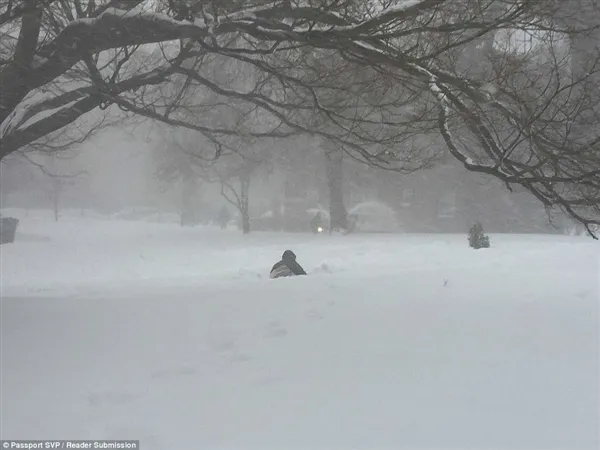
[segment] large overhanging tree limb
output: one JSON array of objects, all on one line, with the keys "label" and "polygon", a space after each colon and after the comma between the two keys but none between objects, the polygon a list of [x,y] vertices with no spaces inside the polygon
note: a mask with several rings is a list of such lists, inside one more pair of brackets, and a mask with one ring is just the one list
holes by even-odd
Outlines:
[{"label": "large overhanging tree limb", "polygon": [[[4,92],[12,94],[8,97],[4,94],[0,108],[0,121],[4,120],[22,99],[31,91],[52,81],[88,55],[100,53],[105,50],[133,45],[156,43],[180,39],[203,40],[210,36],[242,31],[260,39],[275,41],[292,41],[303,42],[311,45],[327,47],[329,41],[364,40],[388,24],[400,20],[407,20],[420,11],[441,6],[449,0],[424,0],[407,3],[408,8],[398,8],[375,19],[364,21],[360,26],[349,23],[338,30],[334,25],[328,29],[287,26],[286,21],[326,20],[325,24],[329,26],[330,16],[316,8],[298,8],[284,7],[288,2],[274,2],[273,6],[247,10],[225,16],[215,25],[209,26],[203,20],[192,23],[174,20],[165,15],[124,10],[112,8],[106,9],[96,17],[75,20],[68,24],[54,40],[38,49],[36,55],[41,64],[35,64],[27,60],[27,51],[18,46],[13,63],[0,72],[0,84]],[[20,42],[37,43],[40,21],[39,16],[43,11],[43,5],[28,13],[29,19],[23,21]],[[26,77],[15,77],[12,68],[28,69]],[[29,0],[35,4],[37,0]]]},{"label": "large overhanging tree limb", "polygon": [[[461,152],[450,129],[449,119],[451,106],[461,101],[451,95],[448,89],[435,83],[431,86],[437,94],[439,102],[439,128],[442,136],[449,150],[455,158],[462,162],[467,170],[492,175],[507,183],[517,183],[523,186],[547,207],[551,207],[558,204],[562,207],[574,218],[583,224],[592,237],[596,237],[590,225],[597,224],[596,220],[591,220],[576,211],[575,207],[580,206],[599,205],[600,199],[584,198],[565,198],[557,187],[564,183],[579,183],[597,190],[600,174],[600,170],[587,171],[576,177],[556,177],[540,175],[538,171],[542,170],[546,161],[542,161],[528,172],[526,177],[519,173],[517,167],[521,164],[513,164],[508,160],[503,160],[507,169],[499,165],[493,166],[474,164],[472,160]],[[482,130],[481,137],[483,142],[490,133],[485,129],[485,125],[480,124],[473,125]],[[487,141],[481,143],[487,146]]]},{"label": "large overhanging tree limb", "polygon": [[[32,103],[21,110],[13,110],[10,122],[4,126],[0,149],[3,155],[9,154],[47,135],[72,123],[82,116],[107,102],[111,102],[114,97],[124,92],[135,90],[142,87],[164,83],[184,60],[188,49],[183,49],[178,56],[162,67],[158,67],[144,73],[138,73],[120,82],[105,83],[102,79],[98,80],[95,66],[89,67],[92,85],[73,89],[56,96]],[[45,113],[45,117],[30,124],[27,123],[41,113]]]},{"label": "large overhanging tree limb", "polygon": [[[588,21],[578,28],[565,19],[560,3],[529,0],[470,0],[326,1],[228,1],[224,7],[217,2],[177,0],[152,2],[157,11],[143,10],[144,1],[74,3],[72,10],[59,1],[64,14],[43,27],[54,30],[50,40],[40,33],[52,1],[26,0],[10,11],[0,11],[0,17],[12,26],[17,18],[21,21],[12,55],[0,67],[0,132],[2,157],[68,124],[97,107],[110,101],[135,112],[178,126],[184,126],[214,136],[239,133],[237,126],[195,125],[178,113],[177,104],[185,102],[181,96],[167,106],[146,86],[166,83],[174,76],[183,77],[225,99],[258,107],[274,126],[242,131],[252,137],[309,132],[342,143],[347,152],[370,163],[405,171],[413,157],[427,161],[428,155],[407,152],[406,142],[421,133],[428,133],[434,123],[451,154],[469,170],[493,175],[511,185],[521,185],[548,206],[556,206],[587,226],[599,223],[600,187],[599,131],[591,118],[597,117],[598,92],[588,90],[597,83],[596,67],[576,78],[565,69],[565,59],[557,55],[556,44],[565,45],[566,37],[595,31]],[[473,76],[455,63],[465,45],[503,31],[505,44],[512,42],[511,32],[535,37],[538,51],[492,49],[491,69],[482,76]],[[127,48],[173,41],[188,43],[196,50],[187,54],[187,63],[165,57],[160,65],[140,75],[123,77],[129,64]],[[189,64],[196,52],[211,56],[215,62],[235,61],[255,74],[250,87],[228,86],[207,75],[204,64]],[[35,95],[46,86],[82,66],[87,65],[88,83],[47,99]],[[98,65],[98,55],[119,48],[127,56],[108,73]],[[588,133],[573,132],[584,123],[591,124]],[[407,119],[406,108],[418,111]],[[542,51],[551,56],[542,61],[539,56]],[[131,90],[143,88],[138,96]]]}]

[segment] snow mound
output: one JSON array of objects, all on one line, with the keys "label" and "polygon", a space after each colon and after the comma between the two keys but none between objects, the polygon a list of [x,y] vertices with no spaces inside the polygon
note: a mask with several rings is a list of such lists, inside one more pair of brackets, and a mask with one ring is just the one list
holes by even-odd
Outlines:
[{"label": "snow mound", "polygon": [[398,232],[402,230],[395,211],[389,206],[384,203],[376,201],[368,201],[356,205],[348,211],[349,216],[355,219],[355,231],[370,232]]},{"label": "snow mound", "polygon": [[[344,449],[348,448],[598,449],[599,397],[599,246],[595,241],[565,236],[493,235],[494,247],[482,254],[467,248],[464,235],[352,234],[342,237],[279,233],[242,234],[137,221],[98,221],[73,218],[55,223],[49,214],[45,219],[24,217],[22,235],[48,236],[50,241],[17,241],[1,249],[2,410],[0,427],[3,439],[139,439],[142,449]],[[289,247],[310,275],[279,280],[268,280],[269,269]]]},{"label": "snow mound", "polygon": [[332,258],[323,261],[310,272],[313,273],[329,273],[327,274],[343,272],[345,266],[343,258]]}]

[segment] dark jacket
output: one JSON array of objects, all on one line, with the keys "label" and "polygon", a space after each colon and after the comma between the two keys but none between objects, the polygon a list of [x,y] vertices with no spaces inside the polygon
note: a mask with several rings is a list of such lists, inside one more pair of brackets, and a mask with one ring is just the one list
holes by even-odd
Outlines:
[{"label": "dark jacket", "polygon": [[286,250],[282,256],[282,260],[276,263],[273,267],[270,273],[270,278],[274,278],[294,276],[299,275],[306,275],[306,273],[302,267],[297,263],[296,259],[296,255],[290,250]]}]

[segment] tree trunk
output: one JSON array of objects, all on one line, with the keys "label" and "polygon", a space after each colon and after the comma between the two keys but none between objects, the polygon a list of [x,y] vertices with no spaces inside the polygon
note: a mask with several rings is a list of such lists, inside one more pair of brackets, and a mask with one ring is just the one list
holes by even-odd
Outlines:
[{"label": "tree trunk", "polygon": [[251,230],[250,227],[250,218],[247,212],[243,212],[245,213],[242,213],[242,228],[243,234],[249,234]]},{"label": "tree trunk", "polygon": [[330,225],[330,233],[335,230],[348,230],[348,222],[347,211],[344,204],[343,189],[343,147],[332,148],[325,149],[327,169],[327,174],[329,193]]},{"label": "tree trunk", "polygon": [[59,220],[60,194],[61,196],[61,184],[59,180],[53,179],[52,182],[53,188],[52,192],[53,208],[54,217],[56,222],[60,221]]},{"label": "tree trunk", "polygon": [[192,226],[197,225],[198,222],[197,217],[196,198],[198,194],[198,181],[194,173],[190,174],[186,174],[182,179],[181,218],[181,226]]},{"label": "tree trunk", "polygon": [[243,173],[240,177],[240,198],[241,202],[240,207],[240,212],[242,216],[242,228],[243,234],[249,234],[251,230],[250,227],[249,202],[249,197],[250,175],[247,173]]},{"label": "tree trunk", "polygon": [[50,190],[50,199],[52,202],[52,208],[55,221],[58,221],[59,219],[60,197],[62,193],[63,184],[63,180],[59,178],[56,174],[56,156],[50,153],[45,155],[46,161],[46,167],[50,174],[49,178]]},{"label": "tree trunk", "polygon": [[59,206],[58,197],[56,194],[54,197],[54,204],[53,208],[55,221],[58,222],[59,220]]}]

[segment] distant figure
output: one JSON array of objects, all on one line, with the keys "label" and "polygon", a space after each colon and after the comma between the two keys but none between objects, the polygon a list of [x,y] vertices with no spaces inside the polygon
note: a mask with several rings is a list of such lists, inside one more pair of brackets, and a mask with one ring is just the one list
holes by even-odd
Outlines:
[{"label": "distant figure", "polygon": [[225,206],[223,206],[220,211],[218,217],[218,221],[222,230],[226,229],[229,222],[231,218],[230,214],[228,210]]},{"label": "distant figure", "polygon": [[321,212],[318,212],[311,221],[310,225],[312,233],[320,233],[324,231],[324,223]]},{"label": "distant figure", "polygon": [[347,221],[347,232],[350,233],[355,231],[358,221],[358,216],[354,214],[348,214]]},{"label": "distant figure", "polygon": [[296,262],[296,255],[290,250],[286,250],[282,256],[282,260],[276,263],[273,267],[270,273],[270,278],[274,279],[281,277],[287,277],[299,275],[306,275],[306,273],[302,267]]}]

